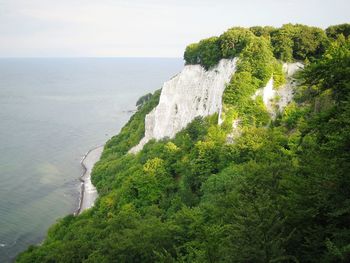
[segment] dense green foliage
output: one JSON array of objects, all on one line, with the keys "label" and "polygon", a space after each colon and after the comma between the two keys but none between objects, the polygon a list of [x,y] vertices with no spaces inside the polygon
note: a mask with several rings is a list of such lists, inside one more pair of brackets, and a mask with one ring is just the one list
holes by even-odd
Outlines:
[{"label": "dense green foliage", "polygon": [[339,35],[343,35],[344,37],[348,37],[350,34],[350,24],[339,24],[341,25],[337,25],[331,26],[326,29],[326,33],[328,37],[335,39],[337,39]]},{"label": "dense green foliage", "polygon": [[[144,131],[144,117],[158,102],[159,92],[152,96],[129,121],[119,134],[107,142],[102,158],[93,169],[93,181],[101,194],[94,207],[78,216],[66,216],[51,228],[44,243],[39,246],[32,246],[17,258],[18,262],[248,262],[350,262],[350,41],[343,36],[329,41],[327,50],[322,54],[306,52],[306,56],[311,62],[300,75],[295,100],[272,122],[260,99],[252,100],[250,96],[272,76],[280,75],[280,66],[274,57],[277,48],[269,43],[274,28],[253,28],[251,33],[247,30],[232,30],[225,33],[227,57],[240,55],[237,71],[224,93],[225,121],[221,126],[217,124],[217,116],[197,118],[173,138],[150,142],[136,155],[127,154],[128,149],[138,142]],[[212,63],[218,59],[213,52],[219,48],[212,39],[208,48],[203,48]],[[238,117],[241,121],[238,134],[232,134],[232,121]],[[190,59],[196,58],[197,43],[186,51]],[[235,39],[236,35],[248,35],[249,41]],[[234,143],[227,143],[228,136],[234,136]]]},{"label": "dense green foliage", "polygon": [[148,101],[152,98],[152,93],[147,93],[149,94],[144,95],[137,100],[136,105],[139,109]]},{"label": "dense green foliage", "polygon": [[300,60],[306,60],[304,59],[312,60],[319,57],[323,54],[325,50],[328,45],[328,39],[324,30],[314,27],[310,27],[303,25],[299,25],[285,24],[281,28],[271,32],[271,42],[274,49],[274,53],[277,58],[286,61],[292,61],[293,59]]},{"label": "dense green foliage", "polygon": [[266,125],[270,121],[270,117],[262,101],[261,96],[254,100],[251,99],[259,87],[265,86],[269,79],[273,77],[275,87],[278,87],[285,82],[282,70],[282,64],[275,59],[270,42],[264,37],[255,37],[250,31],[241,29],[233,29],[224,33],[225,39],[226,47],[230,46],[229,42],[234,42],[235,36],[240,35],[249,36],[248,38],[244,37],[241,38],[249,41],[247,42],[240,40],[231,45],[236,47],[235,53],[239,54],[239,58],[236,71],[224,92],[223,98],[224,108],[223,114],[226,121],[223,125],[230,127],[233,119],[240,120],[240,122],[246,125],[250,124],[258,126]]},{"label": "dense green foliage", "polygon": [[335,39],[338,34],[343,34],[346,38],[349,34],[349,24],[345,24],[329,27],[326,32],[320,28],[297,24],[286,24],[279,28],[274,28],[268,26],[264,27],[255,26],[248,29],[239,27],[235,27],[228,30],[218,37],[212,37],[190,45],[185,49],[184,58],[187,64],[201,64],[207,69],[215,65],[222,58],[231,58],[237,56],[252,40],[256,41],[254,37],[263,38],[270,42],[272,47],[273,52],[276,58],[288,62],[295,60],[312,60],[319,57],[323,54],[329,43],[327,36]]},{"label": "dense green foliage", "polygon": [[206,39],[202,40],[197,44],[193,44],[188,46],[185,51],[184,58],[188,64],[196,64],[200,63],[201,64],[207,69],[217,64],[222,57],[221,58],[220,46],[217,37],[213,37]]}]

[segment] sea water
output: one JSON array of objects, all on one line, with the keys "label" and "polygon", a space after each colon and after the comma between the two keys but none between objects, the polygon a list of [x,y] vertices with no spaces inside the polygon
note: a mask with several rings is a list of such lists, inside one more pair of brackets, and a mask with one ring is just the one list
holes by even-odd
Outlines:
[{"label": "sea water", "polygon": [[148,58],[21,58],[0,59],[0,262],[10,262],[17,254],[25,249],[31,244],[36,244],[42,241],[48,229],[57,219],[74,212],[78,205],[80,186],[79,177],[82,172],[81,159],[89,149],[101,145],[112,136],[116,134],[131,116],[131,111],[135,109],[135,102],[140,96],[160,88],[162,83],[178,72],[183,64],[182,59]]}]

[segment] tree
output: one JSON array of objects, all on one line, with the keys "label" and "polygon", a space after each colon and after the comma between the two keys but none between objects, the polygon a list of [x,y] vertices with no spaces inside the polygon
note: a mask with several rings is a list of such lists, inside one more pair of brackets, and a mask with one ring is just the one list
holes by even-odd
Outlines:
[{"label": "tree", "polygon": [[346,23],[344,24],[342,24],[331,26],[326,29],[326,33],[329,38],[337,39],[338,35],[342,34],[346,39],[350,34],[350,24]]}]

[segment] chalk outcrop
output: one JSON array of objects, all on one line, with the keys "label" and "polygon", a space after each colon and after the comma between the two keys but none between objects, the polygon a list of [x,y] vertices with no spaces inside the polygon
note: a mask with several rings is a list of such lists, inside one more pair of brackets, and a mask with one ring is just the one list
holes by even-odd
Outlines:
[{"label": "chalk outcrop", "polygon": [[[274,89],[273,84],[273,77],[269,80],[265,87],[258,89],[251,99],[256,99],[257,96],[262,96],[263,101],[268,111],[274,119],[278,111],[281,112],[287,105],[292,99],[294,94],[295,88],[297,83],[293,76],[296,72],[304,67],[303,63],[297,62],[293,63],[283,63],[283,70],[286,75],[286,83],[280,87],[276,90]],[[277,99],[276,104],[274,101],[276,97]]]},{"label": "chalk outcrop", "polygon": [[275,98],[276,94],[276,90],[274,90],[273,83],[273,78],[271,78],[267,83],[265,87],[258,89],[252,97],[253,101],[254,100],[259,96],[262,96],[263,101],[268,111],[268,112],[272,113],[273,111],[272,100]]},{"label": "chalk outcrop", "polygon": [[[173,138],[177,132],[184,128],[195,118],[199,116],[205,117],[217,113],[221,114],[222,108],[222,96],[225,89],[226,85],[230,80],[236,69],[237,58],[234,59],[223,59],[213,68],[207,71],[201,65],[186,65],[182,71],[171,79],[164,83],[160,97],[159,103],[145,118],[145,136],[140,140],[139,144],[130,149],[129,153],[136,153],[141,150],[146,143],[152,139]],[[287,78],[286,84],[281,87],[276,91],[273,86],[273,78],[270,79],[264,88],[259,89],[252,97],[253,100],[258,96],[262,96],[265,105],[273,118],[276,116],[276,108],[280,111],[292,100],[294,89],[296,84],[293,76],[299,69],[303,68],[303,64],[298,62],[294,63],[284,63],[283,68]],[[279,98],[277,102],[273,102],[277,96]],[[220,116],[218,121],[220,125]]]},{"label": "chalk outcrop", "polygon": [[277,103],[278,109],[280,111],[282,111],[292,99],[294,94],[296,85],[297,85],[297,81],[293,77],[295,73],[299,70],[304,68],[303,64],[299,62],[294,62],[296,63],[284,63],[283,66],[283,71],[285,72],[286,76],[286,84],[279,88],[277,92],[277,97],[278,95],[279,99]]},{"label": "chalk outcrop", "polygon": [[222,59],[215,67],[207,71],[201,65],[186,65],[182,71],[163,85],[159,103],[145,118],[145,136],[139,143],[128,152],[135,153],[141,150],[146,143],[152,139],[161,139],[167,137],[172,138],[178,132],[189,124],[195,117],[202,116],[204,117],[212,114],[221,112],[222,104],[222,96],[226,85],[230,80],[235,71],[237,59]]}]

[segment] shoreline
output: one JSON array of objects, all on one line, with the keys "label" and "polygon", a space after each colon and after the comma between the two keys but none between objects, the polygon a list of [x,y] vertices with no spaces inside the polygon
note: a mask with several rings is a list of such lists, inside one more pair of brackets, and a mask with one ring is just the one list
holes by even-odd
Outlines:
[{"label": "shoreline", "polygon": [[98,196],[97,190],[91,181],[91,173],[94,166],[97,161],[99,161],[103,151],[104,145],[102,145],[91,149],[84,155],[80,163],[83,168],[83,172],[79,179],[81,182],[81,186],[79,200],[79,205],[77,209],[74,213],[74,215],[78,215],[87,209],[91,208],[94,204],[95,201]]}]

